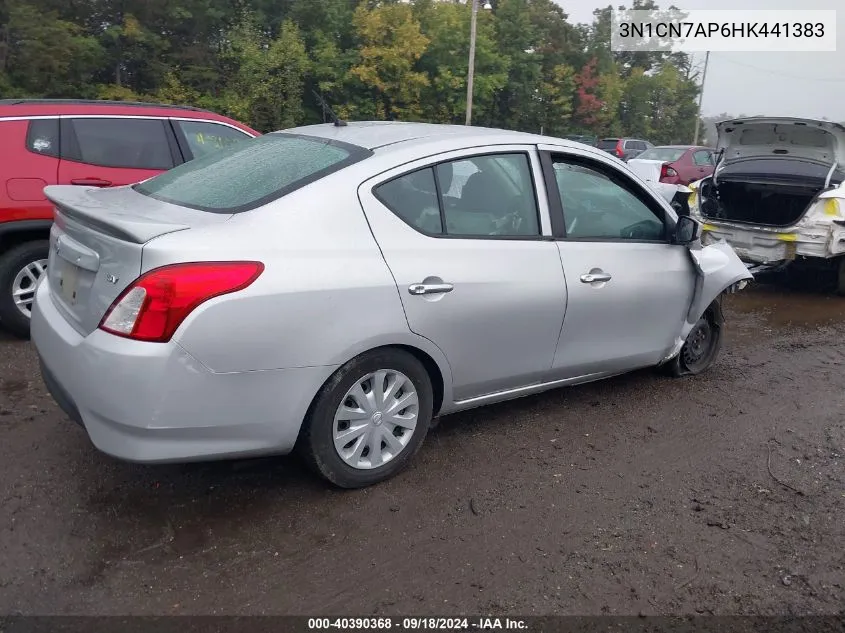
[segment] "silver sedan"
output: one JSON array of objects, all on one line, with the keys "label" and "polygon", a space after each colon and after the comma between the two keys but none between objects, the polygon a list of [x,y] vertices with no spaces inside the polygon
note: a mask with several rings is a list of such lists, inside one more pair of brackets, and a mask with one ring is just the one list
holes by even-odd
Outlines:
[{"label": "silver sedan", "polygon": [[352,123],[310,126],[269,134],[189,163],[134,186],[108,190],[56,185],[45,190],[56,207],[47,275],[37,289],[31,328],[47,387],[68,416],[82,424],[96,448],[133,462],[189,461],[299,451],[324,477],[343,488],[374,484],[401,471],[419,449],[435,416],[655,365],[675,375],[699,374],[715,361],[722,339],[721,295],[744,285],[751,275],[725,242],[702,243],[695,220],[675,214],[668,202],[619,162],[600,150],[554,138],[483,128],[402,123]]}]

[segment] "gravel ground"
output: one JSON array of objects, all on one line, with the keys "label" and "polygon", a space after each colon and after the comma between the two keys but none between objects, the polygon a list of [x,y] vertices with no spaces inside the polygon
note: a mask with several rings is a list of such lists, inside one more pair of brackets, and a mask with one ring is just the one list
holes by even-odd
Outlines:
[{"label": "gravel ground", "polygon": [[93,450],[83,430],[65,418],[43,389],[31,344],[0,337],[0,613],[45,614],[525,614],[842,614],[845,603],[845,417],[845,299],[759,285],[727,300],[728,335],[719,362],[703,376],[672,381],[647,370],[583,387],[565,389],[444,418],[407,472],[385,484],[352,493],[332,490],[290,458],[157,467],[123,464]]}]

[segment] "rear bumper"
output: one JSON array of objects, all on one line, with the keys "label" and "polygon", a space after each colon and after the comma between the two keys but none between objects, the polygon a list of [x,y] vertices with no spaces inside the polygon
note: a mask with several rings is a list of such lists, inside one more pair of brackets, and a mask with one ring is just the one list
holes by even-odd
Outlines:
[{"label": "rear bumper", "polygon": [[70,419],[84,428],[84,424],[81,415],[72,398],[64,389],[40,358],[39,359],[42,379],[48,391],[53,399]]},{"label": "rear bumper", "polygon": [[213,373],[175,343],[153,344],[126,340],[98,330],[85,337],[76,332],[56,309],[49,295],[48,284],[40,284],[32,314],[31,336],[40,357],[43,379],[48,390],[67,415],[84,426],[93,444],[101,451],[126,461],[153,463],[180,462],[266,454],[285,454],[292,449],[313,396],[335,368],[319,367],[232,373]]},{"label": "rear bumper", "polygon": [[836,255],[831,248],[831,231],[827,228],[805,228],[789,227],[781,229],[772,227],[751,227],[722,222],[715,222],[702,218],[703,229],[715,237],[727,241],[744,262],[767,267],[785,265],[799,257],[828,259]]}]

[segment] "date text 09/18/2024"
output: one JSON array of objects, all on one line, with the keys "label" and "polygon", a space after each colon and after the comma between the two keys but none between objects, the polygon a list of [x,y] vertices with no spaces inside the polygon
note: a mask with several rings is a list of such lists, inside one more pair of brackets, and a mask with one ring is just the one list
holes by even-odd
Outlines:
[{"label": "date text 09/18/2024", "polygon": [[405,631],[428,630],[481,631],[506,630],[527,630],[527,625],[525,621],[517,618],[483,617],[450,617],[446,618],[432,617],[406,617],[402,618],[380,617],[371,617],[367,618],[308,618],[308,630],[314,631],[325,630],[394,630]]}]

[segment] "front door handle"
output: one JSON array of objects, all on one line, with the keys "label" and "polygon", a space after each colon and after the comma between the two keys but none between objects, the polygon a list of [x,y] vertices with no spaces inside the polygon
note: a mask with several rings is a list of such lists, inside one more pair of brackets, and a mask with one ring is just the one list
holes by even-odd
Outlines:
[{"label": "front door handle", "polygon": [[104,179],[96,178],[80,178],[78,179],[72,179],[71,184],[79,186],[107,187],[111,187],[112,182]]},{"label": "front door handle", "polygon": [[611,280],[612,276],[609,274],[601,272],[602,273],[591,273],[585,274],[580,277],[581,282],[585,283],[606,282]]},{"label": "front door handle", "polygon": [[408,290],[410,294],[415,295],[435,294],[442,293],[447,293],[453,291],[453,285],[445,283],[431,283],[429,284],[423,283],[409,285]]}]

